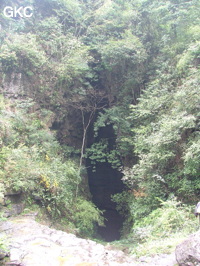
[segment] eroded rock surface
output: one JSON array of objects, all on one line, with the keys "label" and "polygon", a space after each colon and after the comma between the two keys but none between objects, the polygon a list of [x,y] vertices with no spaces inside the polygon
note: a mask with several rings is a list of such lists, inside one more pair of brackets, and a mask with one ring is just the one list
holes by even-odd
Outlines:
[{"label": "eroded rock surface", "polygon": [[172,266],[176,264],[174,254],[166,255],[164,254],[153,257],[144,257],[136,260],[136,258],[125,255],[121,250],[112,250],[110,245],[104,246],[91,240],[79,238],[72,234],[50,228],[48,226],[42,225],[35,221],[35,215],[33,212],[33,215],[10,218],[6,221],[0,223],[0,237],[5,236],[9,245],[10,253],[10,262],[2,265],[39,266],[102,266],[106,265],[113,266],[121,265],[124,266],[128,265],[135,266]]},{"label": "eroded rock surface", "polygon": [[200,231],[196,232],[198,233],[193,234],[190,236],[184,241],[176,247],[176,252],[175,250],[176,255],[176,259],[179,265],[182,266],[193,266],[200,265]]},{"label": "eroded rock surface", "polygon": [[5,222],[1,223],[1,234],[6,235],[9,242],[10,254],[10,262],[15,265],[32,266],[64,266],[83,265],[87,266],[98,265],[134,265],[134,264],[131,258],[125,256],[123,252],[118,250],[117,251],[109,250],[102,245],[90,240],[79,238],[72,234],[70,234],[57,230],[49,228],[48,226],[42,225],[36,222],[33,217],[21,217],[23,216],[13,218]]}]

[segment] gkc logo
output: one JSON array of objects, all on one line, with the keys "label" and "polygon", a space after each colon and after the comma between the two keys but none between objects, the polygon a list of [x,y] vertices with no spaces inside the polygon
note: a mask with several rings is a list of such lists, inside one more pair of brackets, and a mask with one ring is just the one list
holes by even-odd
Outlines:
[{"label": "gkc logo", "polygon": [[17,8],[17,7],[6,6],[3,11],[4,16],[9,17],[16,18],[17,16],[28,18],[32,16],[33,14],[33,8],[30,6],[24,7],[22,6]]}]

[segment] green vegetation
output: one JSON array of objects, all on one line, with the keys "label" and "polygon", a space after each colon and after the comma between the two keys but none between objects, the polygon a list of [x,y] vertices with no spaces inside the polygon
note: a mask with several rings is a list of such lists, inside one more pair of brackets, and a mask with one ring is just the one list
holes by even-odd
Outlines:
[{"label": "green vegetation", "polygon": [[[54,134],[50,131],[45,123],[51,117],[51,113],[44,110],[35,112],[31,112],[31,107],[35,106],[32,100],[12,103],[10,101],[1,99],[1,110],[0,114],[1,136],[1,151],[0,155],[1,165],[0,179],[1,185],[1,195],[6,192],[21,193],[25,194],[25,202],[29,208],[35,200],[39,202],[40,207],[44,208],[50,217],[55,220],[68,217],[67,223],[80,227],[80,234],[94,235],[94,231],[93,224],[98,223],[103,223],[99,210],[91,203],[86,198],[83,200],[84,204],[80,204],[81,198],[76,196],[76,192],[77,186],[81,181],[78,171],[78,165],[69,158],[65,158],[62,148],[55,138]],[[77,217],[76,209],[81,211]]]},{"label": "green vegetation", "polygon": [[[199,67],[200,61],[200,0],[170,0],[166,1],[148,0],[100,0],[96,1],[50,0],[27,0],[25,4],[34,6],[33,18],[6,18],[0,13],[1,22],[0,43],[0,88],[2,96],[0,100],[0,199],[7,190],[20,191],[33,201],[39,199],[40,204],[53,219],[62,218],[77,229],[81,235],[94,235],[96,224],[102,224],[101,212],[91,203],[87,187],[87,175],[84,169],[85,159],[89,161],[95,172],[96,163],[106,163],[124,173],[123,179],[126,189],[120,194],[114,195],[113,199],[117,204],[117,210],[126,218],[121,236],[132,240],[130,244],[141,243],[148,250],[147,245],[156,248],[146,252],[151,254],[159,249],[159,238],[176,239],[190,232],[189,228],[196,229],[191,207],[199,201],[200,185],[200,119]],[[106,128],[110,128],[113,136],[101,137],[101,131]],[[0,9],[9,4],[13,6],[18,4],[11,0],[0,2]],[[133,251],[140,255],[136,245]]]},{"label": "green vegetation", "polygon": [[146,255],[148,256],[165,253],[165,254],[173,252],[177,245],[186,238],[187,235],[192,233],[198,230],[199,226],[198,221],[193,214],[191,207],[183,204],[175,199],[170,199],[166,201],[162,201],[158,199],[161,203],[161,207],[154,210],[148,215],[142,219],[135,223],[131,231],[127,237],[118,242],[112,243],[117,247],[126,249],[132,254],[138,257]]}]

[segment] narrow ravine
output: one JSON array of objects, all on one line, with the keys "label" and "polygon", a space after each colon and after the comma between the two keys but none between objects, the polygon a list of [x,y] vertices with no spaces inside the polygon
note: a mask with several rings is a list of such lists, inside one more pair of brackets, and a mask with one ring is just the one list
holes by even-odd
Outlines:
[{"label": "narrow ravine", "polygon": [[116,169],[112,169],[110,165],[105,163],[103,164],[98,163],[96,167],[96,171],[94,172],[88,170],[89,184],[90,190],[93,197],[93,201],[99,209],[104,210],[105,223],[105,227],[99,227],[98,230],[99,235],[106,241],[111,242],[109,241],[119,240],[120,236],[120,231],[122,227],[123,223],[123,218],[116,210],[116,204],[112,200],[110,196],[123,191],[123,184],[121,180],[122,175]]},{"label": "narrow ravine", "polygon": [[[94,203],[99,209],[104,211],[105,225],[104,227],[98,227],[97,232],[99,235],[99,237],[108,242],[114,241],[120,239],[120,232],[122,228],[123,224],[123,217],[117,212],[116,207],[116,203],[112,201],[112,195],[120,193],[124,190],[124,185],[122,181],[123,176],[121,172],[116,169],[112,167],[112,165],[105,160],[105,162],[99,162],[95,161],[95,171],[90,159],[86,160],[86,164],[88,176],[88,180],[90,191],[92,195],[92,199]],[[94,143],[97,143],[103,139],[107,141],[108,145],[108,150],[114,149],[116,137],[112,125],[103,127],[99,130],[97,138],[93,136],[94,132],[90,129],[88,136],[88,146],[90,146]]]}]

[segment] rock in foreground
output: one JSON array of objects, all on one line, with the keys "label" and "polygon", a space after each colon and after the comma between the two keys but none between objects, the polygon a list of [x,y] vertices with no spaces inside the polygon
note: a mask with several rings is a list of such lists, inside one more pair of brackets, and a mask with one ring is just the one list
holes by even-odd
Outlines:
[{"label": "rock in foreground", "polygon": [[1,236],[5,235],[8,240],[10,251],[10,261],[7,265],[39,266],[61,266],[85,265],[89,266],[104,265],[134,265],[133,261],[128,257],[126,257],[122,251],[109,250],[102,245],[90,240],[78,238],[75,235],[66,233],[58,230],[52,229],[47,226],[39,224],[31,217],[17,217],[1,223]]},{"label": "rock in foreground", "polygon": [[178,245],[175,252],[177,261],[180,266],[191,266],[200,265],[200,231],[196,232],[198,233],[193,234],[187,239],[185,241]]}]

